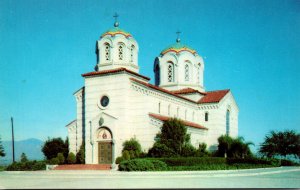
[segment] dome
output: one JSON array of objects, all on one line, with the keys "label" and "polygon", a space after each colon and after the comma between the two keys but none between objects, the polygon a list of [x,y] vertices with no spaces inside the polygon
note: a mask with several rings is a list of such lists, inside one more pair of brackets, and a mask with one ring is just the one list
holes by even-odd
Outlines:
[{"label": "dome", "polygon": [[197,53],[196,50],[195,50],[188,46],[180,43],[178,42],[164,49],[161,53],[161,55],[163,55],[169,52],[173,52],[177,54],[183,51],[187,51],[193,54],[196,54]]},{"label": "dome", "polygon": [[104,38],[103,37],[108,35],[114,37],[116,35],[122,35],[126,37],[127,38],[132,37],[132,35],[124,30],[118,27],[114,27],[110,29],[101,35],[100,38]]}]

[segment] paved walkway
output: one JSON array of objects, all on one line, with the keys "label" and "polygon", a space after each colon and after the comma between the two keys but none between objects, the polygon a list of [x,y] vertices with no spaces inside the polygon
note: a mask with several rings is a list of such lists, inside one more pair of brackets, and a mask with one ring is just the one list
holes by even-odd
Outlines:
[{"label": "paved walkway", "polygon": [[103,188],[107,189],[112,188],[300,188],[300,167],[281,167],[279,168],[251,169],[249,170],[233,170],[211,171],[193,171],[171,172],[130,172],[108,171],[46,171],[24,172],[14,171],[16,172],[0,172],[0,188],[54,188],[58,189],[69,188]]}]

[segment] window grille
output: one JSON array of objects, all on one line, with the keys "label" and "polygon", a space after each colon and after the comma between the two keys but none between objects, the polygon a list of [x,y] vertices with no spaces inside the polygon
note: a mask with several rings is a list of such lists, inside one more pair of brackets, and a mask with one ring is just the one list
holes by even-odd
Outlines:
[{"label": "window grille", "polygon": [[105,57],[106,61],[109,61],[110,59],[110,46],[111,45],[107,44],[105,46]]},{"label": "window grille", "polygon": [[173,66],[174,65],[170,64],[168,66],[168,82],[173,82],[174,78],[173,73],[174,75],[173,70]]},{"label": "window grille", "polygon": [[189,81],[189,67],[187,63],[185,66],[185,81]]},{"label": "window grille", "polygon": [[121,45],[119,45],[119,60],[123,60],[123,46]]}]

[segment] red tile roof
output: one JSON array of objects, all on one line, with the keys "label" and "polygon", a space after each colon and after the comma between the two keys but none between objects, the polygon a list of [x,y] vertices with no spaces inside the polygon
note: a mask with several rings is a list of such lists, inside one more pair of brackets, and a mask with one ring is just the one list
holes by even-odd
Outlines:
[{"label": "red tile roof", "polygon": [[148,80],[150,80],[150,78],[139,74],[137,73],[122,67],[120,68],[109,70],[99,71],[91,72],[83,74],[81,75],[84,77],[98,75],[102,75],[114,73],[123,72],[127,72],[129,73],[145,79]]},{"label": "red tile roof", "polygon": [[171,91],[164,89],[148,83],[144,82],[141,81],[133,78],[130,78],[130,80],[134,81],[150,88],[163,92],[176,97],[189,101],[193,103],[198,103],[190,99],[186,98],[182,96],[180,96],[171,92]]},{"label": "red tile roof", "polygon": [[[200,129],[207,130],[209,129],[196,123],[190,122],[185,120],[181,120],[185,126],[187,126]],[[160,115],[152,113],[149,113],[149,117],[150,116],[154,118],[162,121],[166,121],[170,119],[171,117]]]},{"label": "red tile roof", "polygon": [[228,89],[224,90],[222,90],[214,91],[206,92],[206,95],[199,100],[198,103],[216,103],[220,101],[230,90]]},{"label": "red tile roof", "polygon": [[185,88],[183,89],[171,91],[172,93],[177,94],[184,94],[195,93],[199,93],[203,95],[207,94],[202,92],[201,92],[197,90],[190,88]]},{"label": "red tile roof", "polygon": [[[130,78],[130,80],[134,81],[150,88],[163,92],[176,97],[179,98],[189,101],[193,103],[199,103],[197,104],[206,103],[216,103],[220,101],[230,90],[228,89],[224,90],[212,91],[203,93],[196,90],[190,88],[184,89],[183,90],[182,88],[182,92],[198,92],[204,95],[204,97],[203,97],[197,102],[185,97],[179,95],[182,94],[184,94],[180,92],[181,90],[175,91],[170,91],[156,86],[133,78]],[[180,93],[178,93],[179,91]]]}]

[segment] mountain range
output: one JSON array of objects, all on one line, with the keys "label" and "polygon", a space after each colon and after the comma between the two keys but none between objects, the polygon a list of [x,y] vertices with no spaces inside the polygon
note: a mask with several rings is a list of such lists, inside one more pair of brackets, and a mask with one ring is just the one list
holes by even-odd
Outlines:
[{"label": "mountain range", "polygon": [[[38,139],[32,138],[24,140],[17,141],[16,140],[14,144],[15,150],[15,161],[19,161],[20,159],[21,154],[24,152],[29,160],[41,160],[45,157],[44,156],[41,150],[44,143],[44,142]],[[12,163],[12,141],[2,141],[2,144],[4,148],[5,154],[6,154],[5,157],[0,157],[0,165],[7,165],[11,163]]]}]

